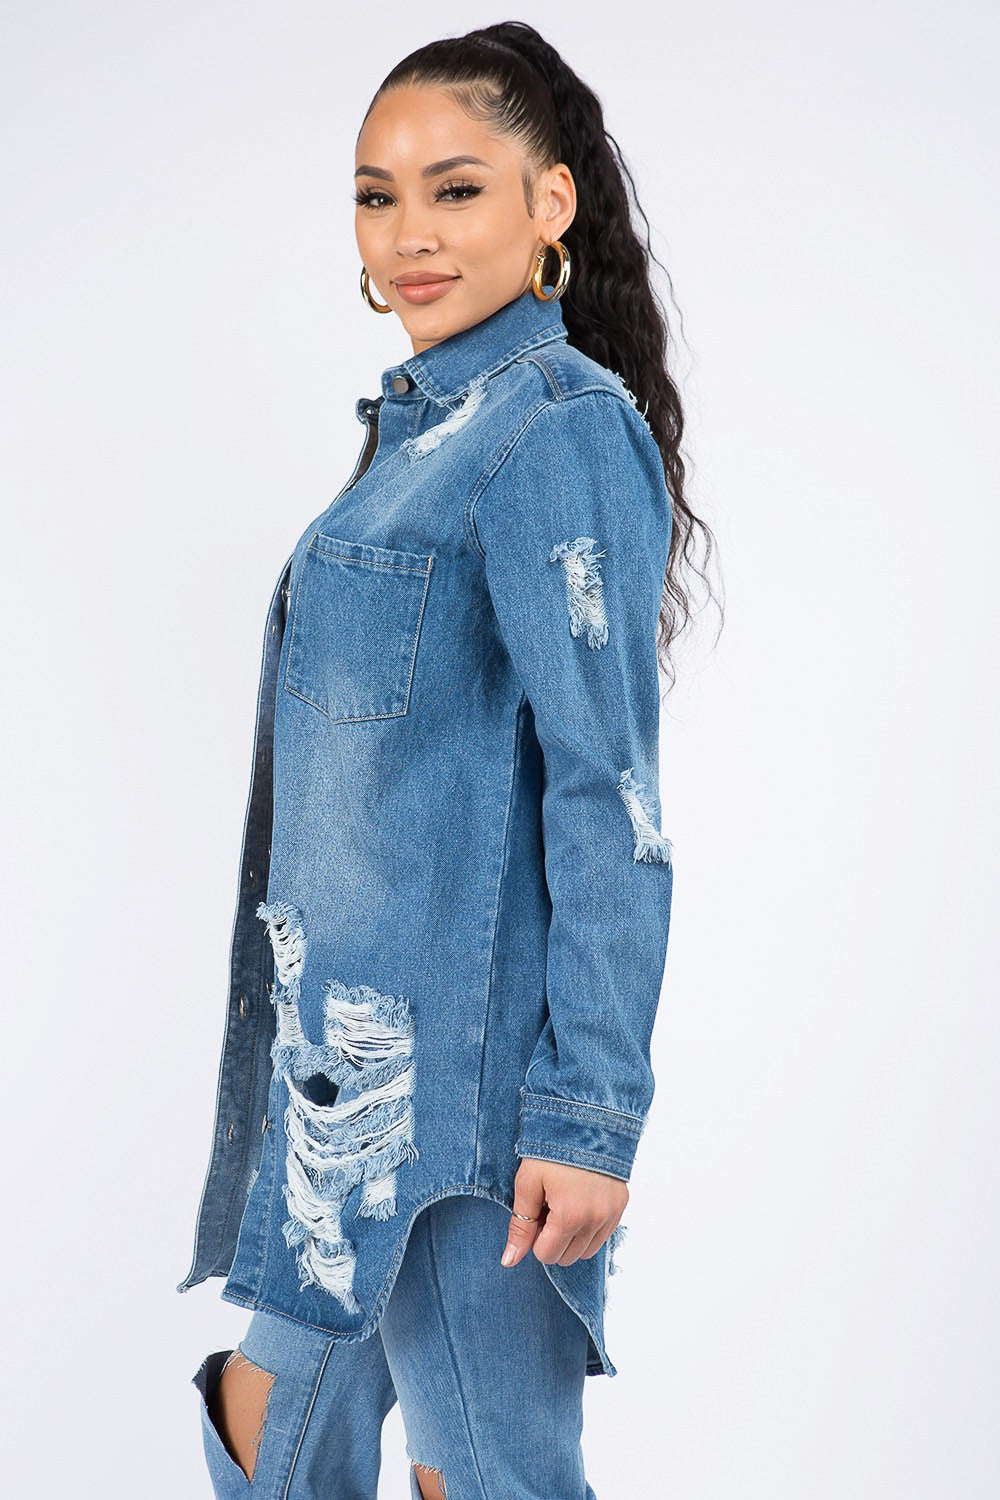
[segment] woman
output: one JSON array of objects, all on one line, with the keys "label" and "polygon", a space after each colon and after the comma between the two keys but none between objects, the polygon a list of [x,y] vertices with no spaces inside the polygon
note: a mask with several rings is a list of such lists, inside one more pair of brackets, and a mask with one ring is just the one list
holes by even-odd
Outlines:
[{"label": "woman", "polygon": [[414,355],[383,372],[380,396],[356,403],[367,437],[352,481],[301,535],[275,589],[267,622],[214,1142],[186,1288],[214,1274],[227,1277],[221,1296],[254,1312],[239,1349],[210,1354],[196,1374],[206,1455],[217,1494],[375,1499],[382,1420],[398,1398],[405,1424],[413,1496],[592,1498],[580,1448],[584,1375],[617,1373],[604,1344],[603,1310],[632,1164],[654,1091],[649,1046],[665,962],[672,884],[671,842],[659,831],[657,650],[671,639],[674,559],[696,520],[684,505],[680,401],[662,365],[665,334],[597,99],[531,27],[509,22],[423,47],[394,68],[373,99],[357,141],[356,204],[363,294],[374,311],[400,317]]}]

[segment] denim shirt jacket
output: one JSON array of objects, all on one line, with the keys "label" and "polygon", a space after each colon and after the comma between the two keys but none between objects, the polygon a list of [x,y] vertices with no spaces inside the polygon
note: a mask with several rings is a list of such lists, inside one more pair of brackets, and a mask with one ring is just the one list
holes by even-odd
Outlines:
[{"label": "denim shirt jacket", "polygon": [[[628,1180],[655,1089],[649,1049],[665,968],[672,886],[671,842],[659,830],[659,680],[654,642],[673,516],[659,448],[621,377],[570,345],[558,301],[542,301],[530,289],[482,320],[382,373],[380,396],[355,403],[367,436],[352,479],[301,535],[274,588],[266,623],[212,1147],[185,1290],[211,1276],[225,1276],[224,1300],[290,1317],[351,1343],[376,1330],[418,1211],[447,1194],[474,1194],[511,1206],[519,1157],[566,1163]],[[604,1342],[604,1309],[622,1224],[596,1255],[544,1271],[589,1330],[587,1374],[617,1374]]]}]

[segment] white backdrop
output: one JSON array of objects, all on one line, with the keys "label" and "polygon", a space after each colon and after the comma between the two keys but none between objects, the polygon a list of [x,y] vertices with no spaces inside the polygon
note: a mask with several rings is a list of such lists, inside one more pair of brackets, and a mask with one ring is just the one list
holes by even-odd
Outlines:
[{"label": "white backdrop", "polygon": [[[727,622],[716,645],[713,611],[681,648],[663,729],[663,827],[675,844],[675,892],[667,979],[654,1045],[657,1095],[634,1175],[607,1326],[618,1377],[587,1380],[585,1454],[598,1500],[657,1494],[689,1500],[978,1500],[997,1491],[997,656],[997,17],[988,3],[704,3],[688,7],[520,6],[598,92],[635,176],[683,316],[675,367],[687,406],[691,502],[719,537]],[[410,346],[400,325],[363,306],[351,200],[354,139],[369,98],[390,66],[422,41],[507,17],[506,10],[444,3],[427,19],[393,0],[373,10],[307,3],[3,3],[0,42],[5,653],[3,819],[6,974],[3,1482],[12,1496],[210,1498],[190,1377],[206,1351],[234,1345],[250,1315],[219,1300],[216,1280],[180,1297],[210,1134],[263,619],[274,578],[300,528],[340,490],[361,446],[353,405]],[[387,1420],[381,1500],[407,1493],[399,1407]]]}]

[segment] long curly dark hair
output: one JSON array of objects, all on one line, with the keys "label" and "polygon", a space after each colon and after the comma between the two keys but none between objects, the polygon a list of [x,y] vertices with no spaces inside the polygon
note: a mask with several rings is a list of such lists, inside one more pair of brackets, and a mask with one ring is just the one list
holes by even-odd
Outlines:
[{"label": "long curly dark hair", "polygon": [[[400,85],[446,88],[469,116],[518,143],[525,156],[524,192],[531,211],[535,174],[561,161],[569,167],[577,187],[577,210],[562,240],[571,256],[572,276],[562,313],[571,344],[621,377],[661,451],[673,520],[656,641],[657,655],[670,687],[674,679],[668,648],[691,618],[690,598],[680,579],[682,565],[691,567],[695,528],[704,535],[706,564],[712,552],[713,532],[690,510],[684,491],[686,467],[680,451],[684,420],[679,393],[666,364],[671,337],[665,312],[650,281],[649,262],[654,259],[646,215],[639,204],[632,175],[613,136],[605,128],[601,101],[533,27],[520,21],[506,21],[426,44],[402,59],[387,75],[369,105],[366,118],[380,95]],[[629,193],[645,226],[644,240],[637,234],[631,215]]]}]

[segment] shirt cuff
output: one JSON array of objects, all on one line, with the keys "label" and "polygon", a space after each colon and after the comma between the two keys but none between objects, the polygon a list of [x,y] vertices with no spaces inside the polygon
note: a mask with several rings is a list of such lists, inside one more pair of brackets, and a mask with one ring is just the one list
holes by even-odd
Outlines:
[{"label": "shirt cuff", "polygon": [[520,1089],[520,1131],[514,1149],[517,1156],[565,1163],[612,1175],[628,1181],[645,1121],[638,1116],[570,1099],[533,1093],[523,1084]]}]

